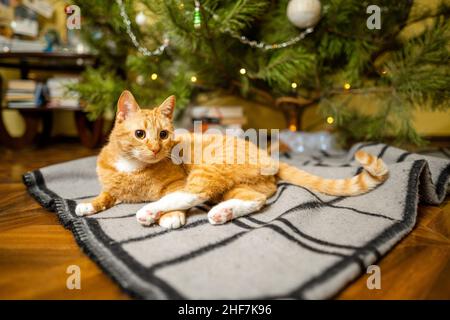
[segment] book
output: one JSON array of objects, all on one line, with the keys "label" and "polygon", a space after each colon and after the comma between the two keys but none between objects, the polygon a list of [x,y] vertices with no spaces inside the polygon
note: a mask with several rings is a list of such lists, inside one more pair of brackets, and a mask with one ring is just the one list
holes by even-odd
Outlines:
[{"label": "book", "polygon": [[55,9],[54,10],[54,5],[50,4],[48,1],[44,0],[22,0],[24,6],[25,6],[41,15],[46,18],[49,19],[51,18]]},{"label": "book", "polygon": [[36,103],[35,105],[34,101],[12,101],[8,103],[8,108],[36,108]]},{"label": "book", "polygon": [[209,106],[194,106],[191,110],[191,117],[195,119],[196,118],[239,118],[244,116],[243,108],[238,106],[223,106],[219,107]]},{"label": "book", "polygon": [[9,108],[29,108],[36,107],[35,101],[36,83],[34,80],[8,80],[7,91],[5,97],[5,99]]},{"label": "book", "polygon": [[247,122],[247,118],[244,116],[240,117],[224,118],[222,118],[220,120],[220,124],[223,125],[230,125],[234,124],[241,125],[245,125]]},{"label": "book", "polygon": [[43,52],[46,47],[46,43],[42,40],[24,40],[15,38],[11,39],[0,35],[0,48],[7,48],[11,52]]},{"label": "book", "polygon": [[44,106],[46,103],[48,99],[48,90],[45,84],[43,83],[38,83],[36,88],[35,93],[34,102],[36,106]]},{"label": "book", "polygon": [[34,91],[36,88],[36,82],[33,80],[9,80],[8,83],[8,90],[13,90]]},{"label": "book", "polygon": [[60,76],[52,78],[47,81],[48,95],[48,107],[53,108],[63,107],[64,108],[79,108],[79,95],[76,93],[68,91],[67,86],[76,83],[80,80],[76,77],[66,77]]},{"label": "book", "polygon": [[11,93],[9,91],[6,95],[6,100],[9,101],[15,101],[26,100],[30,100],[34,99],[35,96],[34,93]]},{"label": "book", "polygon": [[14,9],[14,19],[11,24],[11,27],[14,33],[14,34],[27,36],[32,37],[37,37],[39,30],[39,25],[37,15],[34,11],[19,3]]},{"label": "book", "polygon": [[8,83],[8,89],[5,96],[5,99],[9,108],[26,108],[39,107],[45,104],[46,100],[45,88],[45,84],[41,82],[36,82],[32,80],[10,80]]},{"label": "book", "polygon": [[238,106],[222,106],[218,107],[214,106],[194,106],[191,110],[191,118],[193,122],[197,121],[201,121],[202,125],[201,127],[203,132],[209,129],[217,129],[223,132],[230,131],[237,132],[247,123],[247,119],[244,115],[243,108]]}]

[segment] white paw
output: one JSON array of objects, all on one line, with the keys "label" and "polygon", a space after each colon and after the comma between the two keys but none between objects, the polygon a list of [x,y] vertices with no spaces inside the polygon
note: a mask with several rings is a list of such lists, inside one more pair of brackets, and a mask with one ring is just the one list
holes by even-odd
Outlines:
[{"label": "white paw", "polygon": [[136,217],[137,220],[140,224],[148,226],[156,222],[158,219],[164,212],[158,208],[157,202],[156,202],[146,205],[136,212]]},{"label": "white paw", "polygon": [[233,219],[258,211],[262,207],[264,203],[263,201],[254,201],[235,199],[231,199],[220,203],[212,208],[208,213],[208,219],[211,224],[222,224]]},{"label": "white paw", "polygon": [[166,228],[167,229],[175,229],[179,228],[184,225],[186,221],[185,216],[185,214],[181,213],[171,213],[164,215],[159,219],[158,224],[162,227]]},{"label": "white paw", "polygon": [[221,206],[222,205],[218,205],[214,207],[208,212],[208,219],[210,223],[214,225],[218,224],[222,224],[233,219],[234,217],[233,212],[233,208]]},{"label": "white paw", "polygon": [[90,203],[81,203],[76,206],[75,212],[77,216],[83,216],[90,215],[95,213],[95,210],[92,204]]}]

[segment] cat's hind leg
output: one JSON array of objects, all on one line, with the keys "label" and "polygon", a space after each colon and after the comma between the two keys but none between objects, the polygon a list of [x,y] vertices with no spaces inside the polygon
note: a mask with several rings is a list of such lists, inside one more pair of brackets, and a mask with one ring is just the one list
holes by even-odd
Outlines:
[{"label": "cat's hind leg", "polygon": [[75,211],[76,215],[81,216],[91,215],[96,213],[107,209],[111,207],[116,203],[116,199],[107,192],[102,192],[90,202],[81,203],[77,204]]},{"label": "cat's hind leg", "polygon": [[166,212],[182,210],[186,210],[221,195],[226,190],[230,187],[231,179],[227,179],[214,167],[204,167],[201,169],[192,171],[189,175],[183,190],[168,193],[159,200],[146,205],[136,212],[137,221],[143,225],[150,225],[154,223]]},{"label": "cat's hind leg", "polygon": [[225,193],[223,196],[223,202],[221,202],[212,208],[208,213],[208,219],[210,223],[214,225],[218,224],[222,224],[233,219],[253,213],[260,210],[265,204],[267,199],[267,195],[261,192],[255,190],[248,186],[239,186],[233,188]]},{"label": "cat's hind leg", "polygon": [[185,224],[186,222],[186,215],[185,211],[173,211],[165,213],[159,218],[158,223],[159,225],[167,229],[175,229],[179,228]]},{"label": "cat's hind leg", "polygon": [[188,192],[184,191],[177,191],[168,194],[164,196],[159,200],[148,204],[143,207],[137,211],[136,215],[137,221],[143,225],[150,225],[154,223],[163,216],[164,213],[173,211],[186,210],[191,208],[208,200],[206,197],[201,194]]}]

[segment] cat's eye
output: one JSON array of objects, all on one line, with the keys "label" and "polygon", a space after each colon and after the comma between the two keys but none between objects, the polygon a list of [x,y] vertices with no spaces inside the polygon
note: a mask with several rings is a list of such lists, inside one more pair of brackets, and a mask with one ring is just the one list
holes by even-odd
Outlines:
[{"label": "cat's eye", "polygon": [[136,130],[135,133],[136,138],[140,139],[144,139],[146,135],[145,131],[143,130]]},{"label": "cat's eye", "polygon": [[168,131],[166,130],[161,130],[159,134],[160,138],[162,139],[166,139],[168,136]]}]

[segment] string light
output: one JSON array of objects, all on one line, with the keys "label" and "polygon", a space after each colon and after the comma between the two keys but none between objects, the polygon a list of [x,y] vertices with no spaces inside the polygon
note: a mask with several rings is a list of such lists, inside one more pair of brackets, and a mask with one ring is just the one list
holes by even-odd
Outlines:
[{"label": "string light", "polygon": [[298,83],[292,82],[291,85],[292,88],[295,89],[296,89],[298,85],[296,84]]},{"label": "string light", "polygon": [[191,82],[195,83],[197,81],[197,77],[195,76],[193,76],[190,78]]},{"label": "string light", "polygon": [[351,87],[352,86],[348,83],[345,83],[344,85],[344,89],[349,90]]},{"label": "string light", "polygon": [[327,123],[329,124],[333,124],[334,122],[334,118],[332,116],[328,116],[326,119]]},{"label": "string light", "polygon": [[246,69],[244,68],[242,68],[239,70],[240,74],[244,75],[245,73],[246,75]]},{"label": "string light", "polygon": [[151,76],[152,81],[153,80],[156,80],[158,77],[159,76],[155,73],[154,72]]}]

